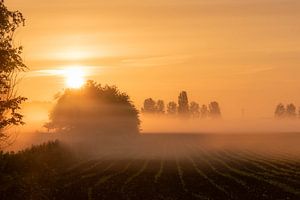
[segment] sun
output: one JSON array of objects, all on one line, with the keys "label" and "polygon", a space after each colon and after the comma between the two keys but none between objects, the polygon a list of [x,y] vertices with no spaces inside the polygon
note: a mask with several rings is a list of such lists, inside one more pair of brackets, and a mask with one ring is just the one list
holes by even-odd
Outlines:
[{"label": "sun", "polygon": [[83,86],[85,82],[85,72],[82,67],[71,67],[64,70],[64,75],[66,79],[66,85],[68,88],[72,88],[77,89]]}]

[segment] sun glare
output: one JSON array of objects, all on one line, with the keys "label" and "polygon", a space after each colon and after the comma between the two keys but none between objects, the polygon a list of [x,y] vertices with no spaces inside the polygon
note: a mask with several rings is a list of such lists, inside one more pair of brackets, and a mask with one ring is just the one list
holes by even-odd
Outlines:
[{"label": "sun glare", "polygon": [[80,88],[85,82],[85,74],[84,70],[80,67],[73,67],[66,69],[64,75],[65,73],[66,81],[66,86],[70,88],[75,88],[73,89]]}]

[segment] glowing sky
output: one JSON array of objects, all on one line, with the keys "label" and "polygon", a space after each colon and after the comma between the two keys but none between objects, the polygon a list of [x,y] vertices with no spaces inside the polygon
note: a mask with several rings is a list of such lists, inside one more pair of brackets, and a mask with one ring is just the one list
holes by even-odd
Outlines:
[{"label": "glowing sky", "polygon": [[25,48],[24,59],[31,71],[25,75],[20,86],[20,91],[33,100],[50,100],[52,96],[66,86],[62,76],[44,75],[47,70],[59,70],[72,65],[79,65],[88,69],[90,77],[102,83],[115,84],[128,93],[138,106],[149,96],[166,100],[175,100],[180,90],[187,90],[192,99],[202,104],[212,100],[220,101],[224,115],[239,117],[243,107],[248,116],[271,116],[275,105],[279,102],[294,102],[300,107],[300,0],[160,0],[111,0],[107,1],[97,0],[5,0],[9,8],[22,11],[27,20],[26,27],[18,31],[16,44],[22,44]]}]

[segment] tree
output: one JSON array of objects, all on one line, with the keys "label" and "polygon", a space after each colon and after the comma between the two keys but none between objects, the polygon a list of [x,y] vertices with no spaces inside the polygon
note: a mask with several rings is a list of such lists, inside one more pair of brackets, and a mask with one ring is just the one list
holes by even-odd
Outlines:
[{"label": "tree", "polygon": [[175,115],[177,112],[177,104],[173,101],[172,101],[168,103],[167,108],[167,113],[170,115]]},{"label": "tree", "polygon": [[163,100],[158,100],[157,103],[157,107],[156,105],[157,111],[157,113],[162,114],[166,113],[165,112],[165,105]]},{"label": "tree", "polygon": [[285,117],[286,111],[285,106],[281,103],[277,105],[275,112],[275,117],[277,118],[281,118]]},{"label": "tree", "polygon": [[208,107],[206,105],[202,105],[200,112],[201,118],[203,118],[203,119],[208,117],[209,113]]},{"label": "tree", "polygon": [[296,111],[296,106],[295,105],[291,103],[292,104],[288,104],[286,108],[286,116],[289,118],[295,118],[297,116]]},{"label": "tree", "polygon": [[200,108],[199,104],[195,102],[191,102],[190,105],[190,113],[192,117],[197,118],[200,116]]},{"label": "tree", "polygon": [[81,89],[66,89],[63,94],[58,97],[56,105],[50,114],[50,122],[45,125],[45,127],[51,130],[65,132],[78,132],[76,131],[87,133],[91,132],[100,134],[101,135],[128,135],[137,134],[139,131],[140,120],[139,119],[138,112],[127,94],[120,92],[116,86],[102,86],[92,81],[88,81]]},{"label": "tree", "polygon": [[142,108],[142,112],[145,113],[156,113],[157,108],[156,107],[156,102],[151,98],[147,98],[149,99],[145,99],[144,103],[144,107]]},{"label": "tree", "polygon": [[17,78],[18,73],[27,69],[21,57],[22,51],[22,46],[16,47],[14,45],[14,35],[17,28],[25,25],[25,20],[21,12],[15,11],[9,11],[5,5],[3,0],[0,0],[0,145],[6,142],[9,137],[5,130],[10,127],[14,125],[24,125],[23,116],[19,112],[21,103],[27,99],[17,95],[15,88],[18,79]]},{"label": "tree", "polygon": [[187,95],[187,92],[185,91],[183,91],[179,94],[178,99],[178,114],[185,116],[187,116],[189,113],[189,103]]},{"label": "tree", "polygon": [[221,116],[220,106],[219,106],[218,102],[214,101],[215,102],[211,102],[209,105],[209,113],[212,118],[220,118]]}]

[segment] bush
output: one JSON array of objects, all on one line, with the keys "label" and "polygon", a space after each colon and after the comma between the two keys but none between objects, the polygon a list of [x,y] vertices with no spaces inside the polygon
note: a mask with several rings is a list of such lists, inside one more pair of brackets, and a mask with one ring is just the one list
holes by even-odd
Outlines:
[{"label": "bush", "polygon": [[11,152],[5,153],[0,151],[0,199],[49,199],[57,186],[56,182],[59,178],[61,173],[62,172],[75,161],[73,155],[57,141],[53,142],[50,142],[21,151],[17,153]]}]

